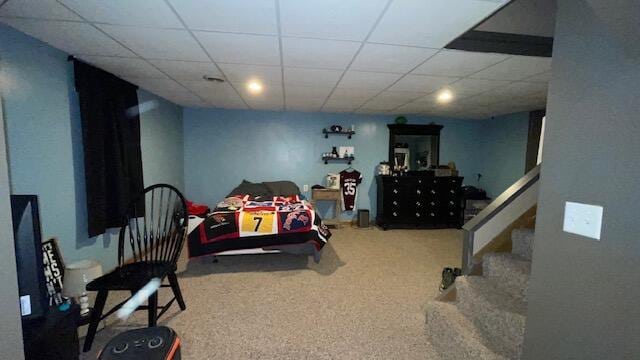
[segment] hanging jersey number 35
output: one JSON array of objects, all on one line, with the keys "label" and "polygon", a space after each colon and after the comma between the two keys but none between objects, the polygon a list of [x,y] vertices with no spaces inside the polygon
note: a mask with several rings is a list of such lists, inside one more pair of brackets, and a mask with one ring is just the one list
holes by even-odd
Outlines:
[{"label": "hanging jersey number 35", "polygon": [[241,231],[244,233],[250,233],[269,234],[273,233],[275,217],[275,212],[267,211],[260,211],[256,212],[242,212]]},{"label": "hanging jersey number 35", "polygon": [[355,195],[356,193],[356,188],[357,184],[354,182],[348,182],[344,184],[344,194],[347,195]]}]

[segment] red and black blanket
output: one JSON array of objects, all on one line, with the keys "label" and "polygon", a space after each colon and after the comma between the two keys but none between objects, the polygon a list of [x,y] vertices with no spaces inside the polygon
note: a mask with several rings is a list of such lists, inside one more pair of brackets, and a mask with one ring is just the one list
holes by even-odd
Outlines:
[{"label": "red and black blanket", "polygon": [[311,244],[317,253],[326,244],[331,234],[308,201],[302,200],[297,196],[287,197],[275,197],[265,202],[263,198],[257,201],[248,195],[239,195],[225,199],[195,227],[190,226],[190,232],[188,240],[190,258],[234,250],[261,248],[276,249],[284,249],[288,246],[296,244]]}]

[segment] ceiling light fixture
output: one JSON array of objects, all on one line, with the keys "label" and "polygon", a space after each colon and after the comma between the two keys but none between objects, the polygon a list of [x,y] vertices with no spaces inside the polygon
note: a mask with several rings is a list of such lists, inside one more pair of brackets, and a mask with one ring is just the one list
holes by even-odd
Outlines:
[{"label": "ceiling light fixture", "polygon": [[263,85],[259,82],[254,80],[248,83],[247,86],[248,91],[252,94],[257,94],[261,93],[263,89]]},{"label": "ceiling light fixture", "polygon": [[213,82],[222,83],[225,81],[224,79],[212,76],[206,75],[204,75],[203,78],[205,80]]},{"label": "ceiling light fixture", "polygon": [[446,89],[441,91],[440,91],[437,96],[437,101],[440,103],[447,103],[453,100],[454,97],[452,92],[450,90]]}]

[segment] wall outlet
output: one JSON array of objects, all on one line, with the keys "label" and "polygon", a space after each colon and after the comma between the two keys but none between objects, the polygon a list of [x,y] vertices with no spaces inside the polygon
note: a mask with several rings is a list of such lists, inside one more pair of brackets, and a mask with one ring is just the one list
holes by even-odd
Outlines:
[{"label": "wall outlet", "polygon": [[587,237],[598,240],[600,240],[603,214],[603,207],[601,206],[570,202],[566,202],[564,216],[563,231]]},{"label": "wall outlet", "polygon": [[303,192],[308,192],[309,190],[309,186],[308,184],[304,184],[303,187]]}]

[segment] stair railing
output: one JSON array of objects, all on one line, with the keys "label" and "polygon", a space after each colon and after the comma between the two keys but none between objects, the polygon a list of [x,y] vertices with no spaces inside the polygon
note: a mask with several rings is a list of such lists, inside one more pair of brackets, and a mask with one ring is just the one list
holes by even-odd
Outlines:
[{"label": "stair railing", "polygon": [[540,165],[538,165],[517,181],[501,194],[483,210],[463,225],[463,238],[462,269],[464,274],[469,274],[472,270],[474,266],[474,256],[483,250],[493,239],[496,235],[502,231],[526,211],[537,203],[538,187],[537,187],[540,176]]}]

